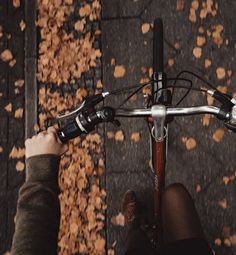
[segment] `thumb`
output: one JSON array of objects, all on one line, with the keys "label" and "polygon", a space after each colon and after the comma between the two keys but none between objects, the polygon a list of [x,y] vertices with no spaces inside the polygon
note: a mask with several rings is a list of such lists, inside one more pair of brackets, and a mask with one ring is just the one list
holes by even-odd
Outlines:
[{"label": "thumb", "polygon": [[61,147],[61,155],[65,153],[67,150],[68,152],[69,146],[67,144],[63,144]]}]

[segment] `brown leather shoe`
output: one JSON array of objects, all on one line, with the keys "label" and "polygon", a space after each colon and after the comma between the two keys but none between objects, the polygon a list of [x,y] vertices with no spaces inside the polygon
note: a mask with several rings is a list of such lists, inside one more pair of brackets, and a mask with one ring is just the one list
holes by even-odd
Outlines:
[{"label": "brown leather shoe", "polygon": [[134,221],[138,221],[139,216],[138,213],[138,204],[136,195],[134,191],[130,190],[129,190],[124,194],[122,202],[122,212],[125,218],[125,225],[128,225],[134,223]]}]

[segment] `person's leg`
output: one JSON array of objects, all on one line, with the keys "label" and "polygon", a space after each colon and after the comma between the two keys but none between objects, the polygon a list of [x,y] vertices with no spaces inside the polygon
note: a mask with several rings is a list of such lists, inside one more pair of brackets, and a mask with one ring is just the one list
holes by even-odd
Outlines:
[{"label": "person's leg", "polygon": [[211,250],[205,239],[202,227],[197,212],[195,208],[194,203],[190,195],[187,191],[182,184],[171,184],[164,192],[162,198],[162,225],[164,246],[168,247],[166,254],[177,254],[177,248],[182,254],[198,254],[205,255],[212,254]]},{"label": "person's leg", "polygon": [[125,218],[125,225],[129,228],[128,233],[126,238],[125,251],[125,255],[152,255],[154,254],[152,248],[151,244],[148,238],[140,226],[140,215],[138,203],[136,196],[134,192],[129,190],[125,194],[123,198],[122,205],[122,212]]}]

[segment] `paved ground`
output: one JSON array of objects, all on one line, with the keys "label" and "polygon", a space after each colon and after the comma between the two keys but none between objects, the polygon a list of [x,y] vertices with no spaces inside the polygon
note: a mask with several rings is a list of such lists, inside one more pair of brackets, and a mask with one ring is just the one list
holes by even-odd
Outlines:
[{"label": "paved ground", "polygon": [[[236,3],[232,0],[225,5],[219,0],[219,12],[215,18],[204,20],[204,27],[219,23],[224,25],[224,38],[229,38],[229,45],[218,48],[210,40],[203,49],[203,57],[196,61],[192,54],[192,50],[195,46],[197,30],[201,22],[192,25],[188,20],[190,1],[186,1],[185,11],[176,13],[175,1],[167,0],[102,0],[103,8],[103,15],[101,24],[102,32],[102,49],[103,55],[102,72],[105,89],[112,90],[129,84],[138,83],[142,77],[141,66],[151,67],[152,61],[152,30],[143,36],[141,29],[143,22],[152,22],[155,17],[162,17],[164,21],[165,33],[165,59],[173,58],[175,62],[174,66],[165,68],[171,78],[184,68],[189,69],[209,78],[215,85],[223,85],[226,81],[220,82],[216,79],[215,68],[220,65],[233,71],[232,84],[229,88],[230,93],[236,91],[235,58],[235,40],[236,28],[234,18]],[[213,118],[209,127],[202,127],[200,116],[186,119],[178,118],[171,124],[167,173],[167,182],[172,183],[177,181],[185,184],[194,198],[208,239],[217,254],[231,255],[236,253],[235,247],[229,247],[222,245],[217,248],[214,244],[214,240],[219,237],[222,241],[229,236],[226,226],[230,228],[230,235],[236,235],[236,225],[233,217],[236,207],[235,199],[236,197],[235,182],[230,182],[226,187],[222,180],[223,176],[229,176],[234,174],[236,168],[233,145],[236,141],[235,135],[227,132],[221,143],[213,142],[212,135],[217,128],[223,125]],[[24,15],[24,2],[19,9],[13,9],[8,0],[2,0],[0,4],[0,23],[6,32],[12,35],[11,40],[5,37],[0,39],[0,50],[10,47],[18,63],[11,70],[6,63],[0,62],[0,91],[5,95],[0,100],[0,145],[5,149],[0,155],[0,255],[10,248],[14,225],[13,221],[18,191],[24,178],[24,173],[18,173],[15,169],[16,160],[7,161],[8,157],[13,145],[22,146],[25,134],[24,121],[15,119],[14,112],[8,113],[3,109],[9,102],[13,102],[13,109],[24,106],[24,88],[18,96],[13,95],[15,80],[24,79],[24,62],[26,58],[26,66],[34,66],[36,57],[35,50],[35,41],[24,41],[24,33],[20,32],[18,25],[21,19],[34,19]],[[121,120],[125,138],[124,142],[109,140],[104,136],[106,155],[106,179],[104,183],[108,191],[107,230],[108,248],[117,240],[116,254],[121,254],[125,238],[125,229],[111,224],[110,218],[120,212],[120,203],[123,193],[129,188],[134,189],[145,206],[148,212],[147,223],[151,221],[152,177],[148,166],[149,158],[148,130],[144,120]],[[126,69],[126,75],[121,79],[115,79],[113,75],[114,68],[111,64],[111,58],[116,58],[116,64],[124,65]],[[194,137],[197,142],[197,148],[189,153],[181,141],[183,136]],[[185,105],[206,103],[202,96],[191,95],[186,101]],[[27,115],[26,134],[31,130],[36,116]],[[141,140],[137,143],[130,142],[130,135],[136,131],[141,133]],[[204,67],[205,57],[212,58],[213,66],[207,71]],[[35,72],[26,72],[26,82],[35,82]],[[223,209],[218,205],[218,201],[227,198],[227,208]],[[106,125],[105,131],[113,131],[118,130],[113,125]],[[173,46],[178,41],[182,46],[181,50],[176,51]],[[93,85],[91,74],[87,74],[87,83]],[[141,105],[141,95],[134,105]],[[196,192],[196,185],[201,185],[201,192]],[[25,57],[24,52],[25,42],[28,50]],[[113,105],[122,99],[118,98],[112,101]],[[102,71],[97,69],[96,74],[100,77]]]},{"label": "paved ground", "polygon": [[[5,49],[10,48],[16,61],[16,65],[14,67],[10,68],[8,64],[0,61],[0,92],[4,94],[0,100],[0,144],[3,148],[3,153],[0,153],[0,227],[0,254],[9,249],[14,229],[14,224],[13,220],[15,212],[18,190],[24,179],[24,172],[17,172],[15,168],[17,160],[8,160],[8,157],[14,145],[18,147],[23,147],[24,139],[24,118],[20,119],[13,118],[16,108],[24,108],[24,88],[20,88],[20,94],[15,95],[14,91],[15,87],[15,80],[24,79],[24,33],[21,32],[19,26],[21,19],[24,19],[24,4],[18,9],[13,8],[12,4],[6,0],[2,0],[0,4],[0,24],[3,28],[4,36],[0,40],[0,53]],[[4,107],[11,102],[14,108],[11,113],[5,111]],[[11,35],[12,36],[7,38],[7,35]]]},{"label": "paved ground", "polygon": [[[113,1],[103,0],[102,37],[103,65],[103,77],[105,88],[111,90],[131,84],[139,83],[142,76],[141,67],[152,67],[152,30],[143,36],[141,29],[142,23],[153,22],[155,17],[162,17],[164,22],[165,38],[165,55],[166,71],[169,77],[173,77],[183,69],[188,69],[208,78],[216,86],[226,84],[225,80],[219,82],[216,77],[215,71],[218,66],[222,66],[233,71],[232,84],[229,88],[230,93],[235,91],[235,26],[232,26],[236,5],[234,1],[229,1],[226,7],[222,1],[217,1],[219,5],[219,11],[217,17],[202,22],[198,19],[197,23],[193,24],[188,20],[190,1],[186,1],[184,12],[176,12],[176,1],[165,0],[151,1],[142,0],[134,1],[117,0]],[[230,228],[230,235],[235,234],[236,228],[234,217],[236,206],[235,200],[236,194],[235,181],[225,186],[222,180],[223,176],[234,174],[236,166],[234,159],[235,153],[233,149],[236,137],[225,129],[225,136],[219,145],[212,139],[212,135],[217,128],[222,127],[222,123],[213,118],[209,127],[203,127],[200,116],[189,118],[177,118],[170,126],[169,150],[167,172],[167,183],[180,182],[186,186],[194,198],[199,213],[208,239],[217,254],[236,254],[235,247],[215,246],[213,241],[217,238],[224,240],[227,236],[225,229]],[[152,180],[148,165],[149,153],[148,131],[144,120],[131,120],[121,119],[122,129],[125,135],[125,141],[122,143],[107,139],[105,145],[106,151],[107,173],[106,182],[108,193],[108,215],[107,219],[108,235],[108,246],[117,240],[117,253],[121,254],[125,238],[125,228],[114,226],[110,223],[110,216],[115,215],[120,211],[120,203],[123,193],[130,188],[135,190],[148,209],[150,209]],[[203,49],[203,56],[198,61],[194,58],[192,51],[196,44],[198,26],[202,25],[206,28],[218,23],[224,26],[224,38],[229,38],[229,45],[218,48],[208,38],[208,43]],[[114,67],[111,63],[113,57],[118,65],[125,65],[126,75],[120,79],[115,79],[113,75]],[[185,102],[185,106],[189,105],[206,104],[206,100],[200,95],[192,93]],[[182,137],[194,137],[198,143],[195,150],[188,152],[181,141]],[[136,144],[130,142],[131,132],[141,132],[141,141]],[[212,67],[206,71],[204,67],[204,58],[212,59]],[[226,198],[228,205],[226,209],[219,208],[218,201]],[[172,67],[167,66],[168,58],[173,58],[175,63]],[[175,50],[173,45],[178,41],[182,46],[181,50]],[[113,126],[107,125],[106,131],[115,130]],[[197,184],[201,186],[201,191],[196,193]],[[202,86],[202,84],[193,79],[197,86]],[[111,101],[118,104],[121,98]],[[134,106],[140,104],[138,99]]]}]

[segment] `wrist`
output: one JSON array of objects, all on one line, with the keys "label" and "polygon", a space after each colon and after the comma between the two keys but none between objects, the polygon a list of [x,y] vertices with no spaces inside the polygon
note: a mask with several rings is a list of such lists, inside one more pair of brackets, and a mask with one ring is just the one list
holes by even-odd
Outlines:
[{"label": "wrist", "polygon": [[42,155],[38,155],[32,156],[26,159],[26,181],[52,181],[58,183],[58,174],[59,170],[60,156],[52,154],[40,154]]}]

